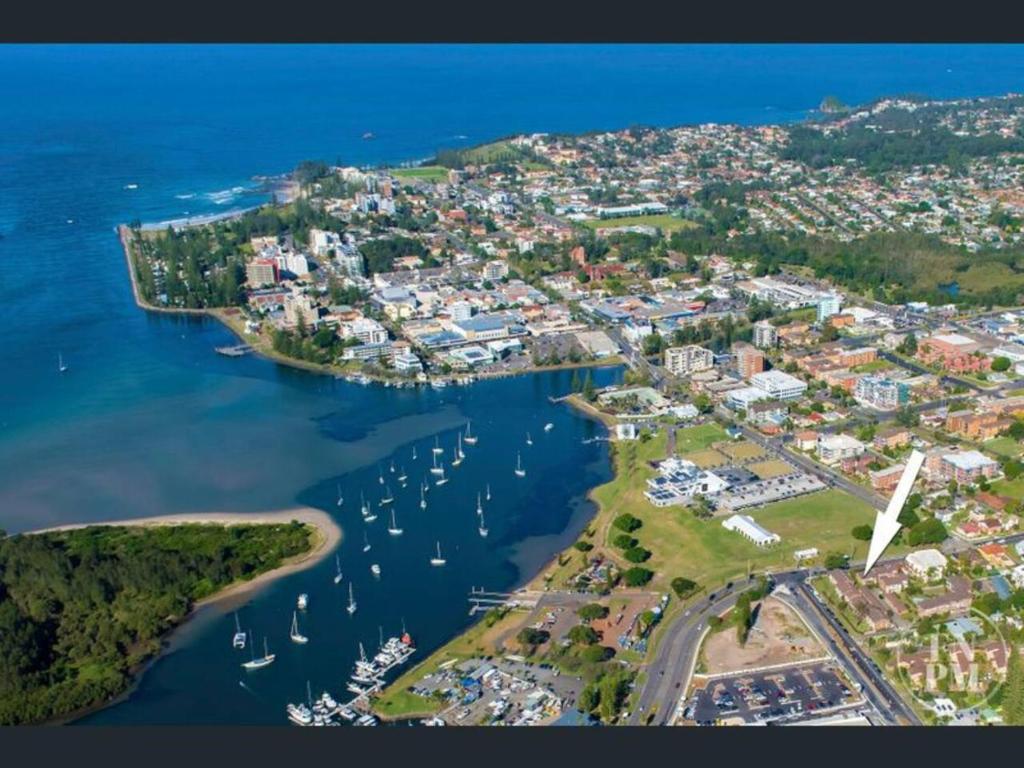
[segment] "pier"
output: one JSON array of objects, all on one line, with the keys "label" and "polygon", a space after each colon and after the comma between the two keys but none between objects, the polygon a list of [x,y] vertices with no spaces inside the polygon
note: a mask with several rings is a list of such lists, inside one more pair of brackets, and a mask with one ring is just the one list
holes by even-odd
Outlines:
[{"label": "pier", "polygon": [[253,348],[247,344],[238,344],[240,345],[224,346],[215,347],[215,353],[229,357],[241,357],[253,351]]},{"label": "pier", "polygon": [[473,615],[479,611],[485,611],[494,607],[506,607],[512,609],[531,609],[536,606],[540,599],[542,593],[523,590],[511,593],[493,592],[487,591],[482,587],[478,589],[472,587],[468,600],[472,605],[468,614]]}]

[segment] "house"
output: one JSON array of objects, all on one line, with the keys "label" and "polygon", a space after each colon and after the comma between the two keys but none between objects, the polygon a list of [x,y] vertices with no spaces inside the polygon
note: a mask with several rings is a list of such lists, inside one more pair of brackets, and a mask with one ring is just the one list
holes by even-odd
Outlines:
[{"label": "house", "polygon": [[1006,569],[1014,568],[1014,560],[1010,558],[1008,550],[1006,546],[1002,544],[993,542],[979,546],[978,551],[985,560],[995,568]]},{"label": "house", "polygon": [[785,420],[788,410],[787,406],[783,403],[773,400],[753,402],[746,410],[747,420],[755,424],[761,425],[766,424],[780,424]]},{"label": "house", "polygon": [[728,530],[739,533],[759,547],[766,547],[781,541],[781,537],[763,528],[751,516],[735,514],[724,520],[721,525]]},{"label": "house", "polygon": [[888,492],[894,491],[905,469],[905,465],[901,463],[879,470],[869,471],[868,475],[873,489],[877,491]]},{"label": "house", "polygon": [[808,451],[816,448],[817,443],[818,433],[812,430],[805,430],[794,433],[794,445],[800,450]]},{"label": "house", "polygon": [[949,579],[947,591],[943,594],[921,600],[916,606],[918,615],[924,618],[935,615],[948,614],[952,616],[965,614],[970,610],[972,598],[970,581],[961,576],[954,576]]},{"label": "house", "polygon": [[897,449],[910,444],[911,438],[911,433],[906,427],[891,427],[886,429],[878,431],[875,435],[873,442],[874,447],[879,450],[892,449]]}]

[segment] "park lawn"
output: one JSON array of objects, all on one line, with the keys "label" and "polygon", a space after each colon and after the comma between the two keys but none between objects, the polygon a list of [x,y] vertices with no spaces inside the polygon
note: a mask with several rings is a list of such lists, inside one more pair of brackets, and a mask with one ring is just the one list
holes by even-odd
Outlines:
[{"label": "park lawn", "polygon": [[984,442],[982,445],[984,449],[1001,457],[1008,458],[1015,458],[1021,455],[1023,449],[1019,442],[1010,437],[998,437]]},{"label": "park lawn", "polygon": [[721,452],[732,458],[735,461],[745,461],[767,456],[763,448],[755,443],[743,441],[733,443],[729,443],[720,447]]},{"label": "park lawn", "polygon": [[449,172],[447,168],[440,166],[433,165],[394,169],[392,172],[396,178],[414,179],[436,182],[447,180]]},{"label": "park lawn", "polygon": [[667,214],[660,214],[656,215],[645,215],[617,218],[595,219],[584,220],[581,223],[591,229],[622,228],[636,226],[646,226],[655,227],[667,232],[693,228],[697,225],[694,222]]},{"label": "park lawn", "polygon": [[895,367],[893,364],[886,360],[876,360],[874,361],[857,366],[851,369],[854,373],[872,373],[893,368]]},{"label": "park lawn", "polygon": [[[723,428],[716,423],[711,422],[704,424],[682,429],[676,430],[676,455],[708,449],[713,443],[730,439]],[[663,455],[657,458],[664,458]]]},{"label": "park lawn", "polygon": [[1011,480],[1003,479],[991,484],[991,491],[997,495],[1006,496],[1018,500],[1024,500],[1024,476]]}]

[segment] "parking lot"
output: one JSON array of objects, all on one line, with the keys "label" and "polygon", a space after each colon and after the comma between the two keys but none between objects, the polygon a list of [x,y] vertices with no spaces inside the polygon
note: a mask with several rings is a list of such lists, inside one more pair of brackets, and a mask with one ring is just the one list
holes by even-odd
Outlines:
[{"label": "parking lot", "polygon": [[699,725],[712,725],[722,723],[750,724],[784,722],[803,720],[833,709],[860,703],[861,697],[850,686],[833,664],[821,662],[814,664],[754,674],[742,673],[710,680],[704,689],[698,690],[685,709],[683,718]]}]

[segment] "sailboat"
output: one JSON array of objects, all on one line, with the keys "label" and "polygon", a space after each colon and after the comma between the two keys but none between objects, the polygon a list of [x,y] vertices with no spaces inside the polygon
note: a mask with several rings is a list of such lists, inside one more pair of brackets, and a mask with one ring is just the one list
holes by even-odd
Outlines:
[{"label": "sailboat", "polygon": [[478,496],[477,511],[478,516],[482,516],[483,514],[482,504],[481,500],[481,496],[478,492]]},{"label": "sailboat", "polygon": [[435,445],[432,450],[433,454],[437,455],[443,452],[443,450],[439,444],[439,437],[435,436]]},{"label": "sailboat", "polygon": [[346,609],[349,614],[350,615],[354,614],[357,608],[357,605],[354,599],[353,586],[350,580],[349,591],[349,601]]},{"label": "sailboat", "polygon": [[425,492],[426,490],[425,485],[421,485],[421,492],[420,509],[426,509],[427,505],[425,497]]},{"label": "sailboat", "polygon": [[457,467],[461,465],[463,458],[459,453],[458,450],[453,448],[453,459],[451,463],[453,467]]},{"label": "sailboat", "polygon": [[547,432],[551,431],[554,427],[553,423],[546,423],[544,427],[544,431]]},{"label": "sailboat", "polygon": [[342,572],[340,564],[340,559],[338,555],[336,555],[336,574],[333,580],[335,584],[339,584],[342,579]]},{"label": "sailboat", "polygon": [[68,370],[68,365],[64,362],[62,357],[62,353],[58,353],[58,370],[61,374]]},{"label": "sailboat", "polygon": [[307,593],[301,593],[297,599],[297,607],[301,610],[305,610],[308,606],[308,602],[309,598]]},{"label": "sailboat", "polygon": [[401,483],[403,487],[405,486],[408,478],[403,466],[401,469],[401,474],[398,475],[397,480]]},{"label": "sailboat", "polygon": [[441,469],[441,474],[439,478],[435,481],[435,485],[440,486],[446,484],[449,480],[444,474],[443,466]]},{"label": "sailboat", "polygon": [[477,444],[478,438],[471,434],[471,422],[467,422],[467,427],[464,441],[467,444],[472,446]]},{"label": "sailboat", "polygon": [[396,470],[395,467],[394,461],[392,459],[390,466],[390,473],[394,474]]},{"label": "sailboat", "polygon": [[517,453],[517,465],[514,471],[516,476],[521,478],[526,476],[526,471],[522,468],[521,463],[521,454]]},{"label": "sailboat", "polygon": [[529,446],[533,444],[533,442],[529,432],[527,432],[526,437],[526,444]]},{"label": "sailboat", "polygon": [[244,649],[246,644],[246,633],[241,630],[237,611],[235,614],[236,631],[234,634],[232,643],[234,648],[239,649]]},{"label": "sailboat", "polygon": [[379,468],[379,484],[383,485],[384,483],[383,470]]},{"label": "sailboat", "polygon": [[364,530],[364,542],[363,551],[364,553],[370,551],[371,546],[368,540],[368,536]]},{"label": "sailboat", "polygon": [[391,513],[391,524],[388,529],[388,533],[393,536],[397,536],[403,534],[403,529],[398,527],[396,521],[394,508],[392,508]]},{"label": "sailboat", "polygon": [[298,644],[306,644],[308,641],[308,637],[302,635],[299,631],[297,619],[297,612],[293,611],[293,620],[291,625],[289,637],[294,642]]},{"label": "sailboat", "polygon": [[482,538],[486,538],[489,532],[486,526],[485,521],[483,514],[481,509],[480,516],[480,520],[478,530],[479,534]]},{"label": "sailboat", "polygon": [[457,454],[460,460],[465,458],[465,454],[462,448],[462,435],[460,432],[457,437]]},{"label": "sailboat", "polygon": [[417,455],[416,448],[417,447],[413,446],[412,451],[412,460],[414,461],[417,459]]},{"label": "sailboat", "polygon": [[431,474],[438,475],[443,475],[444,473],[443,465],[438,467],[437,458],[437,454],[434,454],[433,459],[433,465],[430,470]]},{"label": "sailboat", "polygon": [[361,492],[360,496],[361,500],[361,513],[364,518],[368,516],[370,512],[370,510],[365,500],[365,495]]},{"label": "sailboat", "polygon": [[433,566],[443,566],[446,564],[446,560],[442,557],[441,552],[440,544],[438,540],[437,545],[437,556],[430,559],[430,564]]},{"label": "sailboat", "polygon": [[489,484],[489,482],[486,487],[486,500],[490,501],[491,499],[491,494]]},{"label": "sailboat", "polygon": [[250,661],[242,663],[242,667],[248,670],[256,670],[270,665],[276,658],[275,654],[269,654],[267,646],[267,640],[265,636],[264,641],[264,655],[259,658],[253,657]]},{"label": "sailboat", "polygon": [[340,508],[343,504],[343,498],[341,489],[338,483],[337,490],[337,500],[336,505]]},{"label": "sailboat", "polygon": [[380,499],[380,505],[382,506],[393,503],[394,499],[391,493],[389,486],[385,486],[385,492],[384,496]]},{"label": "sailboat", "polygon": [[379,565],[375,563],[370,566],[371,573],[375,576],[379,577],[381,573],[381,569]]}]

